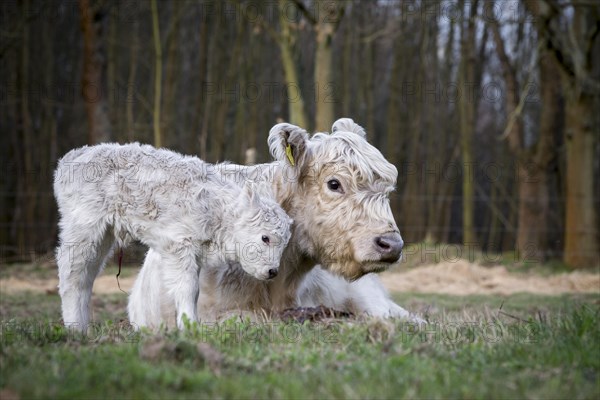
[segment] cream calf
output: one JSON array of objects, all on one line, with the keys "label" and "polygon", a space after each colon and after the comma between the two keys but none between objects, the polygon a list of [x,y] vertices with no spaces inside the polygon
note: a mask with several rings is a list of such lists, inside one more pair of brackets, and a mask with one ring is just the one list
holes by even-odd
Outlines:
[{"label": "cream calf", "polygon": [[192,321],[197,319],[198,277],[199,269],[206,260],[218,260],[221,265],[236,265],[257,280],[266,281],[276,277],[282,253],[290,238],[291,220],[276,202],[256,194],[252,185],[241,186],[218,179],[211,173],[213,166],[195,158],[135,143],[127,145],[104,144],[72,150],[60,160],[55,174],[54,189],[60,214],[60,244],[57,250],[57,259],[64,325],[85,331],[89,322],[90,300],[94,280],[110,256],[115,244],[124,247],[132,240],[138,240],[160,255],[160,278],[166,295],[173,299],[178,327],[182,328],[184,314]]}]

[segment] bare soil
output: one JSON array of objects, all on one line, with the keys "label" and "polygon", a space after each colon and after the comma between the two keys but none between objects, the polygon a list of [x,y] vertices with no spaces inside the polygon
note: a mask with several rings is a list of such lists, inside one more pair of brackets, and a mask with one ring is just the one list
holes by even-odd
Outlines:
[{"label": "bare soil", "polygon": [[[553,295],[564,293],[600,293],[600,273],[577,271],[547,276],[531,273],[520,273],[510,272],[503,266],[486,267],[464,261],[458,261],[451,263],[442,263],[417,267],[409,270],[398,272],[386,272],[381,274],[382,281],[388,290],[392,292],[406,292],[437,293],[457,295],[482,294],[502,294],[506,295],[521,292],[538,294]],[[0,279],[0,293],[11,293],[21,291],[28,291],[52,293],[57,291],[58,280],[54,278],[43,279],[39,278],[25,279],[21,277],[9,277]],[[103,274],[94,283],[94,293],[103,294],[120,293],[116,277],[112,275]],[[119,277],[120,286],[123,291],[128,292],[133,285],[136,276]]]},{"label": "bare soil", "polygon": [[[41,278],[24,279],[19,277],[0,278],[0,293],[12,293],[20,291],[24,291],[43,292],[48,293],[57,292],[58,288],[58,278],[39,279]],[[120,293],[121,291],[118,286],[116,277],[113,275],[101,275],[95,280],[93,292],[99,294],[107,294]],[[135,276],[121,277],[119,279],[120,286],[123,291],[128,292],[132,287],[136,277]]]},{"label": "bare soil", "polygon": [[547,295],[555,295],[565,293],[600,293],[600,273],[577,271],[546,276],[533,273],[522,273],[510,272],[503,266],[486,267],[460,260],[456,262],[451,262],[422,266],[402,272],[388,272],[381,274],[383,283],[389,291],[406,292],[439,293],[457,295],[482,294],[497,294],[506,295],[520,292]]}]

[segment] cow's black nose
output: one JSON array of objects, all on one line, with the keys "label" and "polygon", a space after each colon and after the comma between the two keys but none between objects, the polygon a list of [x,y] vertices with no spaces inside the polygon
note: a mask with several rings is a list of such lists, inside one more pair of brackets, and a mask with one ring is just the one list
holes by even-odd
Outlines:
[{"label": "cow's black nose", "polygon": [[393,232],[379,236],[375,238],[375,246],[378,252],[381,254],[380,261],[386,262],[393,263],[398,261],[402,253],[403,244],[404,244],[400,234]]},{"label": "cow's black nose", "polygon": [[272,268],[273,269],[269,269],[268,274],[268,278],[271,279],[272,279],[277,276],[278,272],[278,269]]}]

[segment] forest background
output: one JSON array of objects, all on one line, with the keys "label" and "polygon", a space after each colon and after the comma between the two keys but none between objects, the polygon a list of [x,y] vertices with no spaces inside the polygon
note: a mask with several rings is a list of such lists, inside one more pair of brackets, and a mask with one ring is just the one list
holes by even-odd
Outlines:
[{"label": "forest background", "polygon": [[391,197],[394,214],[406,240],[413,243],[440,243],[461,244],[461,248],[490,254],[510,254],[516,261],[545,262],[554,258],[574,268],[599,266],[600,143],[600,4],[592,0],[407,0],[403,1],[217,0],[84,0],[74,1],[3,1],[0,7],[0,144],[1,166],[0,209],[0,263],[51,258],[56,242],[58,212],[52,194],[53,172],[58,158],[74,147],[108,141],[148,143],[199,156],[209,162],[261,163],[270,161],[266,140],[271,125],[285,120],[313,131],[329,131],[335,118],[350,117],[366,128],[368,139],[399,169],[398,189]]}]

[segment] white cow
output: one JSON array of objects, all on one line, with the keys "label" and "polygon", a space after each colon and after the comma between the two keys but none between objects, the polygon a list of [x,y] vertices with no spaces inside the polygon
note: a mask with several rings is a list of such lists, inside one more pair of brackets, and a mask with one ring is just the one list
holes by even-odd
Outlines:
[{"label": "white cow", "polygon": [[[367,142],[364,129],[349,119],[340,119],[333,124],[332,134],[318,133],[310,138],[305,130],[287,123],[278,124],[271,129],[268,140],[270,150],[276,161],[256,166],[223,165],[215,173],[224,179],[240,184],[249,179],[255,181],[260,188],[274,192],[277,201],[294,221],[291,239],[282,257],[279,276],[269,282],[256,280],[238,268],[217,266],[202,269],[200,279],[199,313],[201,319],[213,319],[232,311],[243,310],[262,312],[278,311],[290,307],[323,305],[349,311],[383,317],[402,317],[420,321],[390,299],[377,276],[372,272],[379,272],[398,262],[401,256],[403,242],[391,211],[388,196],[394,189],[398,171],[378,150]],[[150,301],[160,297],[151,293],[160,291],[160,275],[161,255],[150,249],[130,296],[129,307],[132,323],[155,326],[168,321],[168,316],[173,314],[172,305]]]}]

